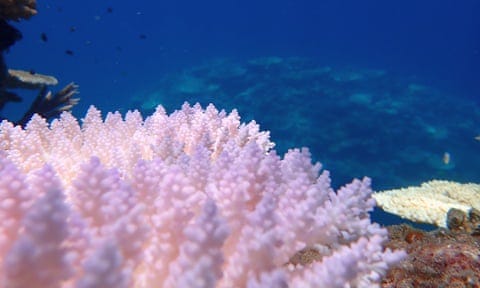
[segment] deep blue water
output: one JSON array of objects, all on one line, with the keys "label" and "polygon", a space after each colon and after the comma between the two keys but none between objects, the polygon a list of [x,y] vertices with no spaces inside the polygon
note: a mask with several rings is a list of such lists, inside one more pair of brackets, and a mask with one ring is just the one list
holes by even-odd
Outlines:
[{"label": "deep blue water", "polygon": [[[62,82],[75,81],[81,85],[83,102],[76,111],[83,111],[88,104],[93,103],[106,109],[112,109],[112,99],[121,105],[123,98],[128,99],[130,94],[161,77],[163,73],[198,63],[212,57],[298,56],[314,57],[328,65],[344,64],[385,69],[419,77],[426,82],[468,97],[480,97],[480,19],[480,2],[476,0],[454,1],[403,1],[392,3],[384,1],[239,1],[99,1],[87,0],[80,3],[56,0],[50,1],[38,0],[38,15],[17,25],[24,34],[24,39],[12,48],[7,60],[11,67],[34,67],[37,71],[56,75]],[[48,42],[40,41],[41,32],[48,34]],[[68,48],[74,52],[74,57],[64,54]]]},{"label": "deep blue water", "polygon": [[[220,108],[238,108],[247,119],[254,118],[266,129],[272,130],[272,137],[281,153],[290,147],[310,146],[315,160],[322,162],[331,170],[336,186],[344,183],[353,177],[372,176],[376,190],[415,184],[434,178],[479,182],[480,144],[472,139],[480,133],[480,121],[477,106],[480,100],[480,0],[451,1],[351,1],[250,1],[246,0],[198,1],[38,1],[38,14],[29,20],[13,24],[23,32],[23,39],[12,47],[6,58],[8,66],[57,76],[62,86],[73,80],[80,85],[81,102],[73,111],[81,117],[91,103],[104,111],[134,108],[150,111],[142,105],[148,100],[154,100],[172,110],[184,101],[212,101]],[[339,73],[364,73],[368,70],[381,70],[389,75],[380,80],[368,76],[363,82],[333,83],[332,78],[305,78],[306,72],[327,66]],[[205,98],[206,89],[183,95],[173,88],[186,75],[193,75],[198,79],[221,86],[221,97]],[[284,60],[296,56],[309,60],[292,68],[283,63],[276,70],[263,70],[262,66],[247,66],[250,60],[274,56]],[[234,67],[248,67],[250,78],[232,79],[213,77],[208,72]],[[256,78],[265,86],[258,93],[237,101],[227,98],[256,85]],[[25,105],[8,105],[3,114],[14,118]],[[445,151],[451,153],[455,166],[443,167],[440,160]],[[279,119],[282,108],[296,112],[301,118]],[[429,89],[413,92],[407,89],[410,84],[423,85]],[[278,80],[286,77],[297,92],[282,93],[291,87]],[[286,125],[299,128],[300,134],[280,128]],[[289,68],[305,81],[287,77]],[[161,97],[149,97],[157,91],[171,91]],[[367,100],[352,95],[371,94]],[[220,65],[212,66],[219,59],[228,59]],[[402,106],[397,111],[391,112],[393,104]],[[47,42],[41,39],[42,32],[48,37]],[[314,82],[320,90],[311,89]]]}]

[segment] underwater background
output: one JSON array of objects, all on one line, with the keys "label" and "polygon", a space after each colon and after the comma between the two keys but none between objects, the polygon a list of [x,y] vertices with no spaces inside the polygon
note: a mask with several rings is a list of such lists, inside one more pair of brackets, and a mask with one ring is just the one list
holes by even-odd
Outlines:
[{"label": "underwater background", "polygon": [[[14,24],[23,33],[23,38],[5,56],[9,68],[32,70],[57,77],[62,86],[74,80],[80,87],[81,102],[72,110],[77,117],[82,117],[91,104],[104,111],[139,109],[146,116],[160,103],[171,113],[186,101],[206,105],[210,103],[228,112],[236,108],[244,121],[256,120],[264,131],[268,129],[280,155],[290,148],[308,146],[315,160],[331,171],[333,186],[338,187],[355,177],[372,176],[374,191],[414,185],[433,179],[444,179],[462,182],[480,182],[480,141],[476,139],[480,129],[480,1],[394,1],[247,1],[98,1],[88,0],[80,2],[54,0],[37,2],[39,14],[29,20]],[[26,106],[9,104],[2,112],[6,116],[20,115]],[[376,214],[375,220],[386,224],[393,220],[382,214]]]}]

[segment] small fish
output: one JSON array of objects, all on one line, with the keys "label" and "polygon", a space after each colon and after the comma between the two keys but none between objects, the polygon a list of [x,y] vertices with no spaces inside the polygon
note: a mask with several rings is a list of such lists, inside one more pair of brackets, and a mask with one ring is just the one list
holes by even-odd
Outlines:
[{"label": "small fish", "polygon": [[443,155],[442,160],[445,165],[448,165],[450,163],[451,157],[450,153],[449,152],[445,152]]},{"label": "small fish", "polygon": [[113,8],[112,7],[108,7],[107,9],[107,13],[112,13],[113,12]]},{"label": "small fish", "polygon": [[43,32],[42,32],[40,36],[42,41],[45,42],[49,41],[48,40],[47,34]]},{"label": "small fish", "polygon": [[31,75],[35,75],[36,74],[35,70],[31,69],[30,68],[29,72]]},{"label": "small fish", "polygon": [[72,26],[69,28],[70,32],[75,32],[77,28],[74,26]]},{"label": "small fish", "polygon": [[67,49],[66,51],[65,49],[65,53],[68,55],[73,56],[74,54],[75,53],[71,50]]},{"label": "small fish", "polygon": [[480,135],[477,136],[473,138],[476,139],[474,140],[480,141]]},{"label": "small fish", "polygon": [[148,37],[144,34],[140,34],[139,36],[140,40],[141,38],[142,40],[147,38]]}]

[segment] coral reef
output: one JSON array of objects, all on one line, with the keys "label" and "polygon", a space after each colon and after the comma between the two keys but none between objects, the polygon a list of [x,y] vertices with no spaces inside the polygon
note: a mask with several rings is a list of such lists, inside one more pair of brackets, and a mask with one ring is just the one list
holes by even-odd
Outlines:
[{"label": "coral reef", "polygon": [[206,109],[185,104],[169,116],[160,105],[153,114],[144,120],[139,112],[128,112],[123,119],[119,112],[109,113],[103,121],[99,110],[91,107],[80,125],[70,113],[64,113],[50,124],[37,115],[23,129],[4,120],[0,126],[0,198],[5,199],[0,206],[0,286],[5,287],[321,287],[378,287],[387,269],[405,257],[404,252],[383,248],[388,232],[370,220],[369,214],[375,203],[371,196],[370,179],[356,180],[336,191],[331,188],[329,173],[321,170],[320,164],[312,164],[308,149],[292,149],[282,157],[277,155],[267,132],[262,132],[254,121],[242,125],[236,110],[228,114],[209,105]]},{"label": "coral reef", "polygon": [[454,232],[442,229],[430,232],[421,231],[406,225],[388,227],[389,235],[391,239],[387,246],[393,249],[405,249],[408,254],[407,258],[399,265],[391,269],[382,282],[382,287],[386,288],[403,287],[423,287],[427,288],[446,287],[480,287],[480,238],[464,232]]},{"label": "coral reef", "polygon": [[447,227],[449,222],[447,215],[452,209],[460,210],[465,214],[471,213],[472,209],[480,210],[480,185],[472,183],[463,184],[450,181],[434,180],[420,184],[422,186],[404,188],[378,192],[373,194],[373,198],[377,201],[377,205],[386,211],[415,222],[427,223],[436,225],[439,227]]},{"label": "coral reef", "polygon": [[[245,119],[255,119],[271,132],[276,141],[276,150],[283,153],[292,147],[305,146],[329,169],[336,172],[332,184],[337,187],[355,177],[367,175],[375,179],[375,190],[384,190],[419,184],[421,179],[453,179],[460,182],[480,182],[479,174],[480,166],[479,142],[473,139],[480,131],[480,109],[477,101],[421,84],[422,80],[415,76],[353,66],[325,66],[331,64],[308,58],[295,58],[268,57],[242,61],[226,58],[207,61],[199,65],[163,74],[150,83],[142,82],[132,100],[131,109],[142,108],[142,113],[151,113],[159,103],[170,112],[185,101],[206,105],[212,103],[226,109],[238,109]],[[442,158],[446,151],[450,154],[450,160],[447,164]]]}]

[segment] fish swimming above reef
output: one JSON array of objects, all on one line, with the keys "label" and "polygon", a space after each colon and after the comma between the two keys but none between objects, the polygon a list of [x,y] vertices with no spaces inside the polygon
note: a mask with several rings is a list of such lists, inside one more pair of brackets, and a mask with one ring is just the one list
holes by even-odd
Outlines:
[{"label": "fish swimming above reef", "polygon": [[448,152],[444,152],[442,159],[442,162],[446,165],[448,165],[450,163],[451,157],[450,153]]}]

